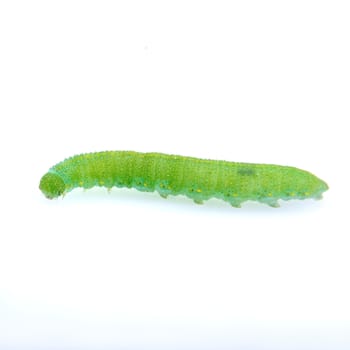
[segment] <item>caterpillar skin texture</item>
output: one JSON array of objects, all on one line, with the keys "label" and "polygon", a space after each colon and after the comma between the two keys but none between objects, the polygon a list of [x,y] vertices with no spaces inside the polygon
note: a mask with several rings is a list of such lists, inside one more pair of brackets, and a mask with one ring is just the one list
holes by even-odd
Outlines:
[{"label": "caterpillar skin texture", "polygon": [[328,189],[327,183],[308,172],[294,167],[264,164],[237,163],[219,160],[210,160],[157,153],[142,153],[130,151],[106,151],[104,152],[90,153],[73,156],[53,166],[41,179],[39,187],[46,197],[50,199],[63,195],[77,187],[90,188],[94,186],[103,186],[110,189],[114,186],[132,188],[142,191],[152,192],[156,191],[163,197],[170,195],[185,195],[199,204],[211,198],[217,198],[225,201],[236,207],[240,207],[241,203],[250,200],[258,201],[274,207],[278,207],[278,200],[303,199],[309,198],[322,199],[322,193]]}]

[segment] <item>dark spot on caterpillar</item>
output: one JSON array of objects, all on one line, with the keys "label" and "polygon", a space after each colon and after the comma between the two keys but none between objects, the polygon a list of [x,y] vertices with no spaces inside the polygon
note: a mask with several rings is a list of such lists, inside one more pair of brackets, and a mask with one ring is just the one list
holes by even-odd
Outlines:
[{"label": "dark spot on caterpillar", "polygon": [[246,167],[241,167],[237,169],[237,173],[240,175],[245,176],[251,176],[256,174],[256,173],[255,169],[250,168]]}]

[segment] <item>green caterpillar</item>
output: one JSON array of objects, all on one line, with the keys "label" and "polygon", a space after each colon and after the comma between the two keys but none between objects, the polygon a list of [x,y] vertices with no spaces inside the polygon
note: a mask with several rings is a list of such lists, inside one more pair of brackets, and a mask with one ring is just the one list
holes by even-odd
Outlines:
[{"label": "green caterpillar", "polygon": [[169,195],[185,195],[199,204],[211,198],[217,198],[225,201],[236,207],[240,207],[241,203],[250,200],[258,201],[274,207],[279,207],[278,200],[303,199],[309,198],[322,199],[322,193],[328,189],[328,185],[320,179],[308,172],[294,167],[264,164],[237,163],[219,160],[210,160],[157,153],[142,153],[130,151],[107,151],[77,155],[69,158],[53,166],[41,179],[39,187],[46,197],[50,199],[63,195],[77,187],[90,188],[94,186],[103,186],[111,190],[112,186],[134,188],[140,191],[152,192],[157,191],[164,199]]}]

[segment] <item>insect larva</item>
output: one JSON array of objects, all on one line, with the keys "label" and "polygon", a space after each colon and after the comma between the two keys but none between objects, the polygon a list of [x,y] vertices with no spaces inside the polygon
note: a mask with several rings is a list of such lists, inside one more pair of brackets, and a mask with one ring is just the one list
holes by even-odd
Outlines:
[{"label": "insect larva", "polygon": [[41,179],[39,187],[46,197],[50,199],[58,197],[77,187],[90,188],[94,186],[106,186],[109,190],[112,186],[134,188],[140,191],[157,192],[163,197],[170,195],[184,195],[192,199],[199,204],[211,198],[217,198],[228,202],[235,207],[240,207],[241,203],[248,200],[258,201],[274,207],[278,207],[278,200],[302,199],[311,198],[318,199],[322,198],[322,193],[328,189],[328,185],[320,179],[308,172],[294,167],[264,164],[237,163],[219,160],[211,160],[157,153],[142,153],[130,151],[107,151],[103,152],[90,153],[73,156],[53,166]]}]

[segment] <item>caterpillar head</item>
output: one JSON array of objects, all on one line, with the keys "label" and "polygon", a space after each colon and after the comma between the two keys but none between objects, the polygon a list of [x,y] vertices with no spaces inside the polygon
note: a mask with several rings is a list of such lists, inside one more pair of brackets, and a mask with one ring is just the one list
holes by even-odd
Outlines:
[{"label": "caterpillar head", "polygon": [[62,178],[58,175],[54,173],[48,172],[41,179],[39,186],[40,189],[47,198],[50,199],[56,198],[65,193],[66,187],[64,182]]}]

